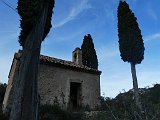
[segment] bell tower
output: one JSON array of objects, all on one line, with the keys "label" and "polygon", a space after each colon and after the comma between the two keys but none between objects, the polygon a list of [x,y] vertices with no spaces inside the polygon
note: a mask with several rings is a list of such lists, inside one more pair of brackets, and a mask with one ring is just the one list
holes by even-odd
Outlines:
[{"label": "bell tower", "polygon": [[72,62],[73,62],[78,65],[83,65],[82,62],[82,50],[78,47],[76,48],[75,49],[72,53]]}]

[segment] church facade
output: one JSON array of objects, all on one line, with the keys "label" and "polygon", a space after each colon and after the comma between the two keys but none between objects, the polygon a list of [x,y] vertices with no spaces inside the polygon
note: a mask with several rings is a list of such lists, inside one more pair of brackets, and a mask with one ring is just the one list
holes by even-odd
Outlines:
[{"label": "church facade", "polygon": [[[72,61],[68,61],[42,55],[40,57],[40,66],[38,82],[38,90],[40,102],[41,106],[45,104],[54,105],[57,101],[61,107],[65,109],[69,107],[73,109],[77,109],[89,105],[91,109],[94,109],[98,104],[99,106],[100,88],[100,77],[101,71],[97,70],[87,67],[82,64],[82,52],[80,48],[76,48],[72,53]],[[3,111],[7,111],[11,110],[14,93],[14,82],[16,82],[18,75],[18,70],[20,62],[19,61],[21,54],[20,52],[16,53],[15,53],[11,68],[10,70],[8,84],[5,95],[3,103]]]}]

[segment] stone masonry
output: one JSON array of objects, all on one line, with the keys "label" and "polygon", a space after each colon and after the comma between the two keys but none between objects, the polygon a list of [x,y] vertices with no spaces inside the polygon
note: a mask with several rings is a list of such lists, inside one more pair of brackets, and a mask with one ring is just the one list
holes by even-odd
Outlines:
[{"label": "stone masonry", "polygon": [[[40,60],[40,66],[38,84],[38,90],[40,102],[41,105],[45,104],[54,105],[56,100],[62,108],[65,109],[69,107],[73,108],[84,107],[88,104],[92,110],[93,109],[99,104],[100,90],[100,77],[101,71],[96,70],[85,66],[84,65],[83,67],[81,53],[82,55],[81,49],[77,48],[73,51],[72,56],[72,63],[71,61],[67,61],[55,58],[41,55]],[[8,113],[12,107],[12,103],[14,95],[14,83],[16,82],[18,75],[18,70],[20,62],[19,61],[21,54],[21,52],[17,52],[19,53],[15,53],[11,68],[9,75],[8,85],[6,91],[3,103],[3,109],[4,113]]]}]

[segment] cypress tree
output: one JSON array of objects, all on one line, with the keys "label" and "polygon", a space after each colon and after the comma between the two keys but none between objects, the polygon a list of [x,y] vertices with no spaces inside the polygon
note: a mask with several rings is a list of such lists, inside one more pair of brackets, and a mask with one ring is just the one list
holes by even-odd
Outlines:
[{"label": "cypress tree", "polygon": [[119,47],[121,59],[125,62],[129,62],[131,65],[131,69],[133,81],[133,85],[134,91],[135,101],[138,108],[142,111],[141,103],[140,102],[139,98],[138,85],[136,73],[136,69],[135,66],[136,64],[140,64],[144,58],[144,45],[141,33],[141,31],[139,28],[137,21],[137,19],[134,14],[129,7],[129,5],[124,1],[122,1],[120,0],[118,8],[118,27]]},{"label": "cypress tree", "polygon": [[43,41],[49,32],[52,26],[51,23],[52,14],[52,10],[54,6],[54,0],[18,0],[18,7],[17,5],[18,14],[19,14],[21,19],[20,22],[21,31],[19,37],[19,42],[22,47],[24,47],[25,42],[30,32],[33,28],[40,17],[41,15],[41,10],[43,6],[43,4],[48,3],[49,3],[49,12],[47,14],[47,19],[44,32],[43,39]]},{"label": "cypress tree", "polygon": [[[38,120],[38,88],[38,78],[39,64],[41,45],[42,42],[48,33],[51,27],[51,21],[52,13],[54,5],[54,0],[19,0],[17,9],[19,14],[21,18],[21,28],[22,28],[19,41],[23,48],[21,55],[18,73],[17,74],[17,78],[14,80],[16,81],[14,85],[14,93],[13,102],[11,107],[9,120]],[[8,114],[10,113],[5,113]]]},{"label": "cypress tree", "polygon": [[85,34],[81,48],[82,52],[82,61],[83,65],[90,67],[94,69],[98,69],[98,61],[96,53],[96,50],[94,48],[94,44],[92,38],[90,34],[89,34],[86,36]]}]

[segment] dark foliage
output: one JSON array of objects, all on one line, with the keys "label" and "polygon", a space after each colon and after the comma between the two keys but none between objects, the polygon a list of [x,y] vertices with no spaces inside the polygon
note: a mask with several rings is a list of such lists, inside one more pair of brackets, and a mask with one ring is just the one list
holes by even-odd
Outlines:
[{"label": "dark foliage", "polygon": [[98,61],[96,53],[96,50],[94,48],[94,44],[92,38],[90,34],[89,34],[86,36],[85,34],[81,48],[82,52],[82,59],[83,65],[96,69],[98,69]]},{"label": "dark foliage", "polygon": [[5,93],[7,85],[8,84],[1,84],[0,82],[0,120],[7,120],[7,117],[4,116],[2,112],[2,105]]},{"label": "dark foliage", "polygon": [[52,106],[50,105],[45,105],[41,106],[39,111],[40,119],[41,120],[82,120],[82,114],[80,113],[73,113],[70,111],[63,110],[56,104]]},{"label": "dark foliage", "polygon": [[45,28],[43,39],[44,40],[48,33],[49,33],[50,29],[52,26],[51,24],[52,12],[54,5],[54,0],[18,0],[18,4],[17,9],[19,14],[21,18],[20,23],[21,30],[19,38],[19,42],[22,47],[24,47],[25,42],[27,37],[31,31],[35,26],[40,17],[41,17],[42,11],[47,2],[49,2],[49,6],[48,11],[47,19],[46,23]]},{"label": "dark foliage", "polygon": [[120,1],[118,8],[118,28],[119,46],[120,54],[123,61],[126,62],[126,61],[135,64],[140,64],[141,62],[144,58],[144,45],[141,33],[141,29],[140,31],[137,21],[137,19],[134,14],[129,7],[129,5],[125,2],[127,1]]},{"label": "dark foliage", "polygon": [[[133,94],[133,90],[130,90],[130,91],[123,93],[121,93],[118,95],[113,99],[106,97],[108,98],[101,97],[101,110],[106,111],[106,118],[108,118],[108,120],[111,120],[116,118],[120,120],[125,120],[123,119],[132,120],[140,120],[142,116],[142,115],[138,109],[136,107],[134,100]],[[160,93],[157,91],[160,91],[160,85],[158,84],[157,84],[153,86],[155,87],[149,88],[143,88],[139,90],[140,92],[141,99],[143,108],[144,109],[144,113],[145,119],[143,120],[151,120],[151,119],[155,120],[159,120],[160,118]]]},{"label": "dark foliage", "polygon": [[0,105],[3,101],[3,100],[5,93],[7,85],[8,84],[1,84],[0,82]]}]

